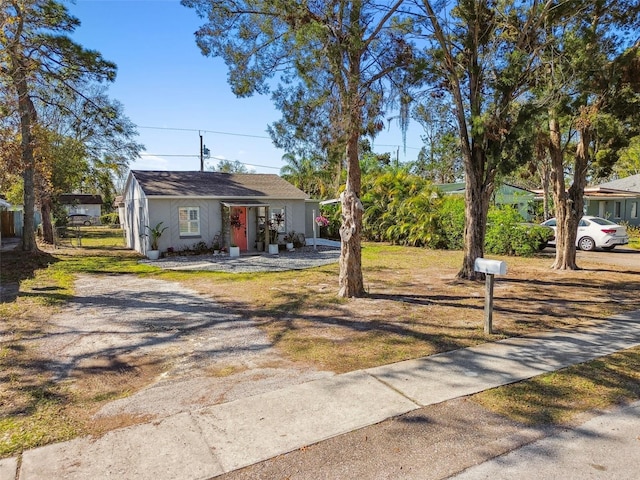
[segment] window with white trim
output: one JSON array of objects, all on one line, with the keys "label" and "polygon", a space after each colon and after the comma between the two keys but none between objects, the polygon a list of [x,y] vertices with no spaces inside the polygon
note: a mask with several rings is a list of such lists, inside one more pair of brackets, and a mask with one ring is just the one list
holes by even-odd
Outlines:
[{"label": "window with white trim", "polygon": [[200,235],[200,222],[199,207],[179,207],[179,230],[180,236],[196,236]]},{"label": "window with white trim", "polygon": [[616,201],[615,203],[614,201],[614,218],[621,218],[621,203],[620,201]]},{"label": "window with white trim", "polygon": [[631,210],[630,214],[631,218],[638,218],[638,213],[637,208],[638,202],[632,202],[631,205]]}]

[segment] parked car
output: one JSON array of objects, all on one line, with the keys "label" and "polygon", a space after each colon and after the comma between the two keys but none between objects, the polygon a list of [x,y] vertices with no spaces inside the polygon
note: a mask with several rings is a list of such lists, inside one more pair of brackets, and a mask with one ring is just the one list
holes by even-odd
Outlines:
[{"label": "parked car", "polygon": [[93,221],[91,216],[86,214],[72,214],[67,216],[67,224],[70,226],[83,226],[81,225],[87,226],[92,225]]},{"label": "parked car", "polygon": [[[628,244],[629,240],[626,227],[622,226],[603,218],[591,216],[583,216],[579,223],[576,241],[576,246],[580,249],[586,251],[591,251],[596,248],[600,248],[604,250],[612,250],[615,246]],[[542,223],[542,225],[549,226],[557,233],[557,222],[554,217]],[[549,244],[555,244],[555,237]]]}]

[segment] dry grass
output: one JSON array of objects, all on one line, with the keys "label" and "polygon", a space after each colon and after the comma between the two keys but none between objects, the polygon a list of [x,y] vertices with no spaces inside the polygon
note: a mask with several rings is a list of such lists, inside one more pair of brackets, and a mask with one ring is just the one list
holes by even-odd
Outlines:
[{"label": "dry grass", "polygon": [[[623,311],[637,308],[637,293],[640,289],[640,270],[585,263],[581,271],[559,272],[549,270],[552,258],[507,258],[508,275],[496,278],[494,321],[495,336],[487,337],[483,332],[484,283],[458,281],[455,276],[463,259],[460,252],[441,252],[367,244],[363,251],[364,280],[368,294],[364,299],[337,299],[337,264],[305,271],[242,275],[201,272],[168,272],[136,264],[138,256],[126,251],[102,250],[57,249],[33,259],[3,254],[2,282],[21,282],[17,297],[0,304],[0,452],[1,457],[29,448],[89,433],[98,434],[111,429],[147,420],[139,417],[113,417],[97,421],[91,417],[106,402],[128,395],[150,383],[165,369],[164,358],[117,357],[84,363],[65,382],[55,382],[44,358],[39,357],[34,346],[39,337],[47,334],[47,321],[72,294],[74,273],[135,273],[178,281],[204,294],[231,312],[249,317],[266,332],[275,346],[290,360],[323,369],[344,372],[413,358],[502,338],[594,321]],[[525,393],[515,390],[485,402],[495,409],[514,416],[529,417],[534,420],[542,400],[530,401],[527,392],[539,390],[539,398],[564,396],[562,388],[543,388],[534,383]],[[234,365],[222,365],[208,373],[222,377],[239,373]],[[587,389],[559,410],[570,411],[594,392]],[[573,392],[579,391],[567,376],[558,375],[557,381]],[[624,368],[637,367],[637,352]],[[598,385],[608,382],[603,376],[591,380]],[[516,406],[524,401],[532,411]],[[638,378],[624,373],[637,386]],[[587,372],[577,376],[589,379]]]},{"label": "dry grass", "polygon": [[341,372],[370,367],[469,346],[492,340],[556,328],[568,327],[604,318],[619,312],[637,308],[635,295],[640,287],[640,272],[629,269],[618,271],[607,266],[585,264],[582,271],[559,272],[550,270],[551,259],[543,257],[527,259],[508,258],[508,276],[497,277],[494,295],[494,335],[488,336],[483,333],[484,283],[459,281],[455,277],[461,263],[461,253],[442,252],[369,245],[364,250],[365,283],[369,294],[366,298],[344,300],[336,297],[337,266],[328,266],[310,271],[256,276],[227,276],[205,283],[198,278],[183,278],[191,287],[213,296],[232,310],[250,315],[268,334],[273,343],[294,361],[312,363],[320,368]]}]

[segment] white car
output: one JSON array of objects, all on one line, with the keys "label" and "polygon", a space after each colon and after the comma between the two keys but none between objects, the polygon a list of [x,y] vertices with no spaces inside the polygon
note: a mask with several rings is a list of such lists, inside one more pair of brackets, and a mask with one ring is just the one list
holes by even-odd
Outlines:
[{"label": "white car", "polygon": [[[579,223],[576,240],[576,246],[582,250],[587,251],[591,251],[598,247],[604,250],[612,250],[617,245],[625,245],[629,243],[629,239],[625,227],[603,218],[591,216],[583,216]],[[554,217],[542,223],[542,225],[549,226],[557,233],[557,222]],[[555,237],[549,244],[555,244]]]}]

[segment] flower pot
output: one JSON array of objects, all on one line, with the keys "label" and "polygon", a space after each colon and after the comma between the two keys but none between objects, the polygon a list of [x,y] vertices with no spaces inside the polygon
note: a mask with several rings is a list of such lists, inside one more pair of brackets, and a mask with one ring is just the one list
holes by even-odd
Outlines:
[{"label": "flower pot", "polygon": [[230,257],[239,257],[240,253],[240,248],[236,246],[231,246],[229,250],[229,253]]},{"label": "flower pot", "polygon": [[159,259],[160,253],[160,251],[158,250],[148,250],[146,254],[148,259],[151,260],[155,260]]},{"label": "flower pot", "polygon": [[278,254],[279,252],[278,244],[269,244],[268,249],[268,253],[271,254]]},{"label": "flower pot", "polygon": [[294,246],[293,242],[287,242],[286,244],[286,248],[288,251],[292,251],[294,250]]},{"label": "flower pot", "polygon": [[214,249],[214,256],[216,256],[220,255],[220,250],[218,249]]}]

